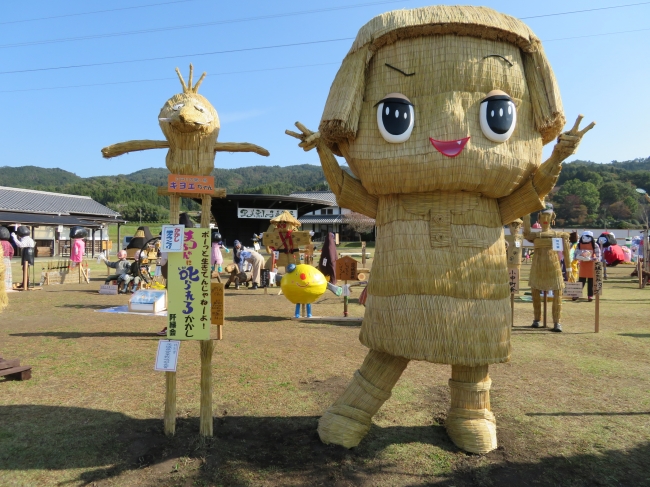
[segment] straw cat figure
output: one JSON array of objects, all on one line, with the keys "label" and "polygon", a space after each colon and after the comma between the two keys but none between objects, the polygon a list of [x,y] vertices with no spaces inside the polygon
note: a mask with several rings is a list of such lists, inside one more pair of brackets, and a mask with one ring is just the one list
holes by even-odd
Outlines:
[{"label": "straw cat figure", "polygon": [[553,294],[552,314],[554,327],[551,331],[562,332],[561,322],[562,295],[564,283],[558,252],[552,249],[552,238],[561,238],[563,242],[563,252],[566,269],[570,270],[570,258],[569,233],[551,230],[551,224],[556,216],[550,203],[545,211],[539,213],[539,220],[543,230],[539,233],[531,231],[530,220],[530,215],[524,216],[524,238],[534,244],[534,255],[529,280],[533,300],[534,320],[531,327],[540,328],[541,310],[541,292],[552,290]]},{"label": "straw cat figure", "polygon": [[[543,208],[542,200],[555,184],[564,159],[575,151],[583,135],[592,125],[579,132],[580,117],[571,131],[560,135],[565,122],[556,81],[538,39],[523,22],[483,7],[438,6],[389,12],[376,17],[361,28],[332,85],[317,133],[297,123],[302,133],[286,132],[300,139],[303,150],[317,149],[329,186],[337,196],[338,205],[377,219],[376,253],[368,288],[365,313],[359,340],[371,350],[345,392],[321,417],[318,430],[322,441],[353,448],[370,429],[371,421],[411,359],[452,365],[451,406],[445,425],[451,438],[459,447],[472,452],[486,452],[496,448],[496,420],[490,409],[488,365],[510,360],[509,288],[503,226],[524,215]],[[540,166],[542,145],[560,137],[549,160]],[[341,169],[333,154],[342,155],[356,178]]]},{"label": "straw cat figure", "polygon": [[166,141],[136,140],[115,144],[102,149],[102,153],[105,158],[110,158],[134,151],[169,148],[166,158],[166,166],[172,174],[209,176],[214,168],[215,153],[219,151],[240,152],[253,152],[267,157],[270,153],[264,148],[248,143],[223,143],[217,142],[220,126],[218,113],[206,98],[198,94],[198,89],[206,75],[205,72],[193,87],[193,67],[190,63],[189,83],[187,85],[177,67],[176,71],[184,91],[175,95],[166,102],[159,114],[159,124],[166,138]]}]

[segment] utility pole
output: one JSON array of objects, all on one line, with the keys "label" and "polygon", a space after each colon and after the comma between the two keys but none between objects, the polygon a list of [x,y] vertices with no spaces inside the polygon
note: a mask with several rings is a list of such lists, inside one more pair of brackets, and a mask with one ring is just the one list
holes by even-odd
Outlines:
[{"label": "utility pole", "polygon": [[142,220],[141,207],[139,210],[140,226],[142,222]]}]

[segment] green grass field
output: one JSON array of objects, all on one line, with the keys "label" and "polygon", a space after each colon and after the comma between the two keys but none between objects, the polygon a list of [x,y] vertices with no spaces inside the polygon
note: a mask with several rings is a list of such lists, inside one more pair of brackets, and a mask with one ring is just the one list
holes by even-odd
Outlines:
[{"label": "green grass field", "polygon": [[[33,379],[23,382],[0,381],[0,486],[301,486],[305,485],[362,486],[650,486],[650,327],[648,320],[650,289],[642,289],[629,276],[631,267],[612,268],[601,301],[600,333],[594,334],[594,303],[566,301],[563,310],[564,334],[531,329],[532,303],[517,300],[511,363],[490,366],[492,407],[497,417],[499,448],[486,455],[467,455],[452,444],[443,429],[449,401],[450,366],[412,362],[375,418],[369,435],[352,451],[321,444],[316,433],[318,416],[339,396],[368,351],[358,342],[359,326],[290,321],[293,306],[275,290],[226,290],[226,321],[223,340],[216,344],[213,365],[214,438],[200,438],[198,431],[200,361],[198,342],[182,343],[178,370],[177,435],[171,439],[163,436],[164,374],[153,370],[158,331],[166,321],[159,317],[101,313],[95,310],[127,303],[128,296],[103,296],[96,293],[106,269],[92,262],[91,285],[48,286],[45,290],[9,294],[10,305],[0,316],[0,354],[33,366]],[[341,316],[343,299],[328,293],[313,305],[315,315]],[[352,316],[364,315],[357,301],[360,288],[354,287],[350,308]],[[529,267],[523,266],[523,288]]]}]

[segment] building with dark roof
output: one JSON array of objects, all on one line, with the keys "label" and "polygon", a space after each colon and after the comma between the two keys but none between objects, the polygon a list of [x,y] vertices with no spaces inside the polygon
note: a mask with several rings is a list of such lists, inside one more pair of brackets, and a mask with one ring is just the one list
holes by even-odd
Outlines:
[{"label": "building with dark roof", "polygon": [[[104,241],[104,232],[108,237],[107,225],[112,224],[118,224],[118,243],[119,241],[119,225],[126,223],[119,213],[95,201],[91,197],[0,186],[0,224],[11,228],[21,224],[30,227],[36,243],[37,249],[41,249],[41,255],[47,254],[46,249],[50,249],[49,255],[64,255],[69,252],[69,228],[73,226],[80,226],[88,229],[91,242],[95,242],[95,233],[99,231],[99,249]],[[93,255],[97,245],[89,245],[88,251]]]}]

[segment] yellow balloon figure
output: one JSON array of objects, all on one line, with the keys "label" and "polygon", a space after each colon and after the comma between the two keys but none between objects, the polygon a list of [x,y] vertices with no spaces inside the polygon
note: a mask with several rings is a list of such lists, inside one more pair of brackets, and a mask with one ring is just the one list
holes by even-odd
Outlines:
[{"label": "yellow balloon figure", "polygon": [[325,291],[327,287],[327,281],[325,277],[319,270],[312,266],[304,264],[296,265],[290,264],[286,267],[287,273],[282,278],[280,285],[283,293],[288,300],[296,305],[295,312],[295,317],[300,319],[300,308],[301,304],[306,304],[307,318],[311,317],[311,304],[319,298]]}]

